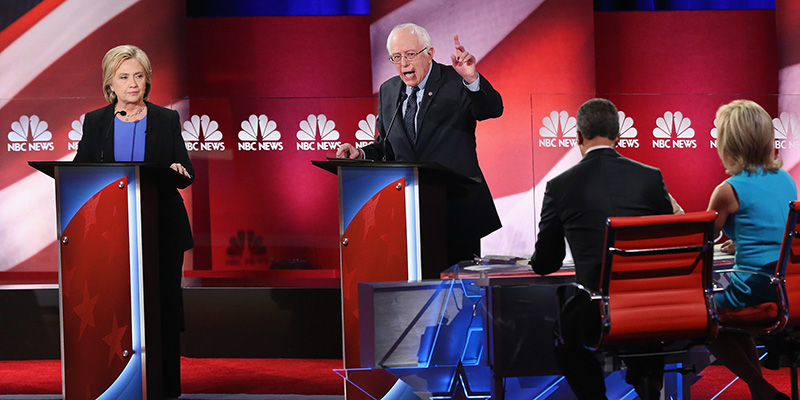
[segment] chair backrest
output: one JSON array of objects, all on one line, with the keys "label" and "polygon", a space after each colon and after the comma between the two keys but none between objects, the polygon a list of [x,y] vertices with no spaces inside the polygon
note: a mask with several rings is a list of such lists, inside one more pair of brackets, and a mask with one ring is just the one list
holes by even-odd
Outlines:
[{"label": "chair backrest", "polygon": [[712,297],[713,237],[715,210],[683,214],[630,217],[612,217],[607,220],[606,238],[600,288],[603,323],[602,345],[633,345],[686,339],[697,340],[709,340],[716,335],[718,328],[716,313]]},{"label": "chair backrest", "polygon": [[789,212],[778,263],[776,280],[785,284],[779,286],[780,295],[783,316],[778,331],[787,326],[800,326],[800,236],[800,206],[800,201],[792,201],[789,205]]}]

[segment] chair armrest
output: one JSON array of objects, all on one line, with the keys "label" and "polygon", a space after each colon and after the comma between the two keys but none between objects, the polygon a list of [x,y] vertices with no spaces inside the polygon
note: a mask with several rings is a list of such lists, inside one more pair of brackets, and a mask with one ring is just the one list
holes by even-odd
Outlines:
[{"label": "chair armrest", "polygon": [[[578,290],[581,290],[585,292],[590,296],[591,300],[599,300],[603,297],[598,293],[593,291],[578,283],[571,283],[567,284],[561,285],[557,288],[557,295],[560,300],[564,300],[564,296],[565,292],[568,288],[574,288]],[[559,301],[559,304],[563,304],[563,301]]]},{"label": "chair armrest", "polygon": [[744,273],[763,277],[768,279],[770,283],[774,285],[780,283],[773,275],[769,274],[759,271],[753,271],[738,269],[723,269],[719,270],[712,271],[715,273],[733,273],[731,272]]}]

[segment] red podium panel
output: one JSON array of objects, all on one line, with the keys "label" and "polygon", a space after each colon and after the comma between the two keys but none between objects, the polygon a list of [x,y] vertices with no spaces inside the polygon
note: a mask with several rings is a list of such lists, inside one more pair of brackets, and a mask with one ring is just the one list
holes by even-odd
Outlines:
[{"label": "red podium panel", "polygon": [[[363,282],[416,281],[423,276],[422,271],[443,271],[446,267],[446,215],[445,202],[448,185],[469,181],[436,164],[399,162],[377,163],[368,161],[337,160],[325,162],[314,160],[313,164],[338,175],[339,191],[342,305],[344,369],[360,368],[361,364],[359,346],[358,284]],[[348,381],[345,392],[347,400],[370,398]],[[386,382],[396,382],[396,379],[379,379],[369,384],[387,386]],[[368,384],[361,380],[360,385]],[[392,388],[390,383],[385,390]]]},{"label": "red podium panel", "polygon": [[81,207],[60,235],[61,295],[63,348],[64,392],[77,395],[85,394],[90,398],[99,398],[121,373],[130,360],[129,356],[133,351],[130,282],[130,261],[128,213],[127,178],[123,177],[117,182],[113,182],[98,192]]},{"label": "red podium panel", "polygon": [[30,162],[32,166],[55,178],[56,188],[57,228],[59,244],[59,276],[63,393],[64,399],[132,399],[161,398],[160,317],[158,288],[157,201],[156,181],[169,171],[139,163],[83,164],[64,162]]}]

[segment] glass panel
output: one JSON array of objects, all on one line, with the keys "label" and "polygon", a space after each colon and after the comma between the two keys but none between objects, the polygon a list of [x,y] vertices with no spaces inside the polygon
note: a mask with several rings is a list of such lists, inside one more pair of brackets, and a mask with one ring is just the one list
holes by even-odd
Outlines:
[{"label": "glass panel", "polygon": [[[758,102],[772,116],[775,130],[775,146],[784,161],[783,168],[797,179],[800,172],[798,168],[800,137],[799,108],[796,96],[715,94],[711,95],[660,94],[599,94],[615,103],[620,113],[621,129],[618,150],[624,156],[661,169],[668,191],[687,212],[706,210],[712,190],[721,182],[728,177],[717,153],[714,120],[717,108],[735,99],[743,98]],[[556,94],[531,94],[534,187],[532,191],[534,219],[537,233],[542,201],[547,182],[580,161],[581,155],[577,145],[575,116],[581,104],[596,95]],[[518,248],[520,254],[530,255],[534,243],[526,243]]]}]

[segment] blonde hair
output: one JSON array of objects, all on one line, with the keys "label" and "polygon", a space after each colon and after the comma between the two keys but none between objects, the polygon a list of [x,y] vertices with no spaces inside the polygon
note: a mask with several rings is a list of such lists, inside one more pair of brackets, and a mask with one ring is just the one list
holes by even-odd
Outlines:
[{"label": "blonde hair", "polygon": [[755,174],[760,166],[765,171],[776,171],[783,165],[781,159],[776,155],[774,145],[774,130],[772,120],[768,113],[758,104],[749,100],[735,100],[717,109],[715,122],[718,130],[717,141],[717,148],[719,156],[726,168],[726,173],[736,175],[743,171]]},{"label": "blonde hair", "polygon": [[134,59],[140,63],[144,70],[146,84],[144,93],[143,100],[147,101],[150,93],[151,85],[152,71],[150,62],[144,51],[133,45],[120,45],[109,50],[103,58],[102,63],[103,91],[104,96],[108,102],[113,104],[117,102],[117,97],[111,88],[111,84],[113,80],[115,73],[122,63],[130,59]]}]

